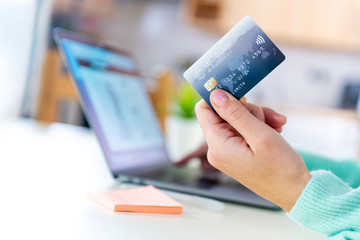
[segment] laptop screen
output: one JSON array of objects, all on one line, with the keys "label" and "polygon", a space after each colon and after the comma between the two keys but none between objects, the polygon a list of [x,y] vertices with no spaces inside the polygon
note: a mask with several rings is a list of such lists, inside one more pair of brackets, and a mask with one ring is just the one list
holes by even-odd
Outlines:
[{"label": "laptop screen", "polygon": [[109,166],[114,176],[123,171],[157,165],[168,162],[168,158],[162,133],[144,84],[138,73],[136,63],[130,55],[122,51],[103,46],[81,36],[61,30],[55,30],[55,37],[71,73],[84,111],[99,140],[106,157]]}]

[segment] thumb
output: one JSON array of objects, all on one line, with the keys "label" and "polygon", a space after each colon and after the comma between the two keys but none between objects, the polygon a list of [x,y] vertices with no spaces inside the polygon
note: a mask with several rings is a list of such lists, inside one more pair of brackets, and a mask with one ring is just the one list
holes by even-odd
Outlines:
[{"label": "thumb", "polygon": [[266,128],[264,123],[260,121],[255,117],[244,107],[240,101],[239,101],[229,93],[222,90],[217,89],[212,92],[210,96],[210,100],[215,110],[219,115],[223,119],[227,122],[242,135],[250,146],[254,143],[258,135],[263,132]]}]

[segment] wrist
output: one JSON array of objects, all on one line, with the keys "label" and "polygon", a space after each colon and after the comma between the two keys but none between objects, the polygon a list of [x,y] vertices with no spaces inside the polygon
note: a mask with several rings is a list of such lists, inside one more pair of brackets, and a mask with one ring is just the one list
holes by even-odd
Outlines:
[{"label": "wrist", "polygon": [[287,212],[290,212],[293,207],[305,188],[309,181],[311,177],[311,176],[310,172],[306,169],[301,176],[296,177],[296,179],[294,179],[293,183],[288,186],[287,194],[284,195],[282,200],[280,204],[278,204],[281,208]]}]

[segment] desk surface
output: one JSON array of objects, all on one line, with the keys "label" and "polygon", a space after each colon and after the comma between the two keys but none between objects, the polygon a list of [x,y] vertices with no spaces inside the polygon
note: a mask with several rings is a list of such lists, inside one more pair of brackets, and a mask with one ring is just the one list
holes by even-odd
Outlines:
[{"label": "desk surface", "polygon": [[59,124],[47,126],[28,120],[1,121],[0,128],[0,188],[2,192],[0,204],[0,217],[2,224],[0,234],[0,239],[157,239],[287,239],[324,239],[324,235],[318,234],[301,227],[287,217],[285,212],[276,212],[249,207],[226,203],[223,210],[211,210],[203,206],[181,201],[185,199],[174,193],[173,197],[184,204],[184,211],[182,215],[143,214],[137,213],[114,213],[88,200],[87,191],[112,188],[115,183],[108,171],[100,149],[92,132],[86,129]]}]

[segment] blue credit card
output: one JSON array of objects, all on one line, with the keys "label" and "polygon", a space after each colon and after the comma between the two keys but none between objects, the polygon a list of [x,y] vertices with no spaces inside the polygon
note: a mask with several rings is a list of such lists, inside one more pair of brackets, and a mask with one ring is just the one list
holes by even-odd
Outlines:
[{"label": "blue credit card", "polygon": [[282,62],[285,60],[285,56],[255,22],[250,16],[246,16],[191,66],[184,74],[185,79],[191,84],[207,103],[212,107],[209,98],[212,91],[216,89],[222,89],[229,92],[238,99],[242,97]]}]

